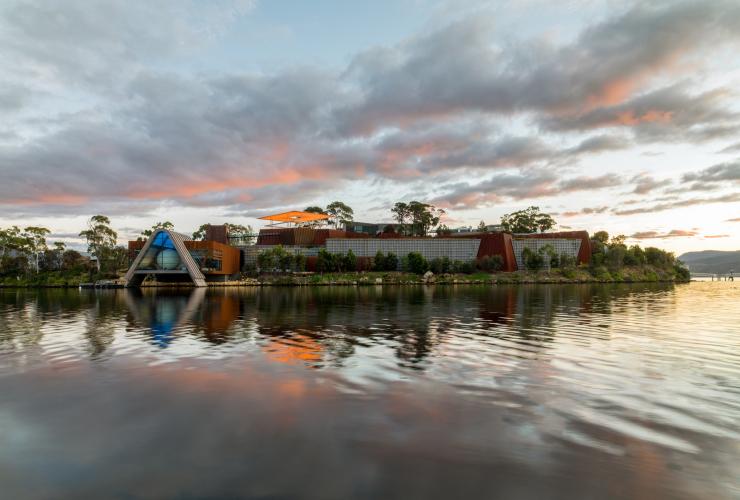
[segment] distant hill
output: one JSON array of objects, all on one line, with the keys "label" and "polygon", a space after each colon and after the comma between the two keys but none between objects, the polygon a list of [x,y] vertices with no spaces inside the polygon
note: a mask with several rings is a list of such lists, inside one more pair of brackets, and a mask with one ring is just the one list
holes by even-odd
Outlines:
[{"label": "distant hill", "polygon": [[740,274],[740,250],[736,251],[727,251],[705,250],[707,251],[690,252],[683,254],[678,257],[681,261],[688,265],[691,270],[695,272],[714,273],[726,273],[733,271]]}]

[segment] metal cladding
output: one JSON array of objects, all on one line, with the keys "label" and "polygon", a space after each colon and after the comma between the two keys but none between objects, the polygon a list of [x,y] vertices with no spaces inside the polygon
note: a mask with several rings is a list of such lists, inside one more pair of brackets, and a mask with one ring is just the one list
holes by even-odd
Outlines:
[{"label": "metal cladding", "polygon": [[454,239],[473,239],[481,241],[476,259],[480,259],[486,257],[498,255],[502,258],[502,270],[508,272],[512,272],[517,270],[517,264],[512,243],[512,237],[510,233],[495,232],[497,233],[461,233],[448,236]]},{"label": "metal cladding", "polygon": [[228,244],[228,229],[225,224],[221,225],[213,225],[210,224],[206,226],[205,241],[213,241],[224,244]]},{"label": "metal cladding", "polygon": [[329,229],[318,229],[303,227],[297,227],[293,228],[265,228],[260,230],[256,245],[311,246],[324,246],[328,238],[367,238],[367,234],[349,232],[341,230]]}]

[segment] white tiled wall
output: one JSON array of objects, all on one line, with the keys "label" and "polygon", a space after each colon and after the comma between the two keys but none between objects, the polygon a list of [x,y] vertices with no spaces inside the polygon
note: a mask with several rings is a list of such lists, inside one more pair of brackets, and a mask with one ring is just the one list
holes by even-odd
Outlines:
[{"label": "white tiled wall", "polygon": [[513,249],[518,269],[525,269],[522,255],[524,248],[528,248],[536,253],[541,248],[550,244],[558,255],[565,254],[577,258],[581,244],[581,239],[545,239],[527,238],[519,239],[513,238]]}]

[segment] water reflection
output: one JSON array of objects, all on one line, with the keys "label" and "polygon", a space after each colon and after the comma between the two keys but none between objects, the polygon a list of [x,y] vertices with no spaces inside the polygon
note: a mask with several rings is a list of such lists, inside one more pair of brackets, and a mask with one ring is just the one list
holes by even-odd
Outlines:
[{"label": "water reflection", "polygon": [[[350,287],[203,289],[129,289],[118,291],[77,292],[73,290],[13,291],[0,294],[0,304],[6,311],[0,318],[0,347],[9,351],[19,342],[24,345],[40,341],[49,322],[81,323],[89,354],[93,357],[102,355],[114,342],[116,325],[125,317],[126,330],[163,349],[187,337],[215,345],[238,341],[255,334],[263,340],[265,351],[277,361],[299,361],[320,366],[325,363],[341,366],[343,360],[351,357],[359,346],[392,340],[395,355],[403,367],[423,370],[427,358],[435,352],[446,333],[455,325],[462,324],[476,335],[507,337],[514,331],[518,339],[544,348],[555,333],[554,325],[565,316],[574,324],[591,324],[593,313],[607,318],[613,313],[611,303],[631,297],[638,298],[672,290],[672,285],[609,286],[597,285],[570,286],[430,287]],[[241,328],[232,328],[236,321]]]},{"label": "water reflection", "polygon": [[0,462],[0,483],[7,498],[101,497],[412,498],[583,498],[730,498],[738,494],[736,464],[740,457],[740,284],[693,284],[684,286],[653,285],[354,287],[88,291],[64,290],[0,290]]}]

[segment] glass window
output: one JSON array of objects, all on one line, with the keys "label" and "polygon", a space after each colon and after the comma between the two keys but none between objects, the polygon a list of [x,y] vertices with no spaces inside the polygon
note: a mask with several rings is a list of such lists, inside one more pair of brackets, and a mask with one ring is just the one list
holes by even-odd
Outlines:
[{"label": "glass window", "polygon": [[167,233],[160,232],[155,235],[153,240],[145,255],[142,258],[137,267],[137,270],[164,270],[173,271],[177,270],[184,271],[186,270],[185,266],[176,250],[173,242]]}]

